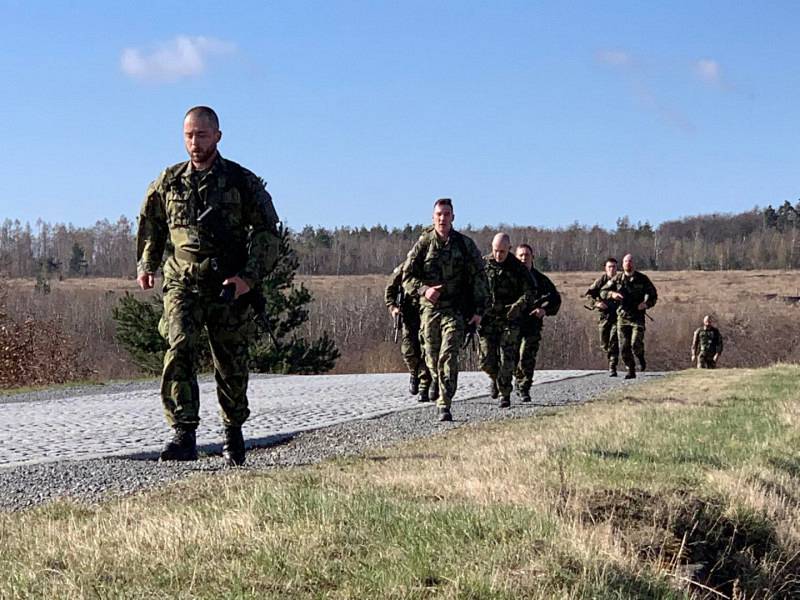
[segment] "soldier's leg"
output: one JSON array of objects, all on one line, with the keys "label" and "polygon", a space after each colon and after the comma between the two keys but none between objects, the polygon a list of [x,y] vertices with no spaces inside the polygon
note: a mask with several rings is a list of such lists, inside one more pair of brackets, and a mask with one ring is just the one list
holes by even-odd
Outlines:
[{"label": "soldier's leg", "polygon": [[432,386],[436,386],[437,390],[440,388],[440,372],[438,367],[439,361],[440,350],[442,342],[441,325],[441,314],[426,307],[421,314],[421,321],[420,332],[424,358],[427,368],[431,378]]},{"label": "soldier's leg", "polygon": [[425,363],[424,354],[424,349],[421,342],[421,336],[420,327],[421,327],[419,310],[413,309],[404,313],[403,342],[403,352],[405,364],[407,365],[410,374],[415,375],[421,392],[425,392],[430,388],[431,376]]},{"label": "soldier's leg", "polygon": [[512,389],[512,382],[514,373],[517,366],[517,357],[519,345],[519,328],[514,326],[508,326],[503,329],[499,342],[499,347],[500,361],[497,378],[497,383],[499,391],[504,400],[509,399]]},{"label": "soldier's leg", "polygon": [[225,426],[240,428],[250,414],[248,406],[247,391],[249,377],[248,356],[249,343],[255,333],[253,324],[250,318],[250,308],[241,301],[229,303],[216,303],[210,308],[206,326],[208,333],[214,364],[217,393],[222,419]]},{"label": "soldier's leg", "polygon": [[529,396],[534,376],[536,361],[541,339],[541,330],[537,329],[528,335],[524,336],[522,343],[520,345],[519,360],[517,370],[517,376],[519,384],[519,390],[520,394],[524,399]]},{"label": "soldier's leg", "polygon": [[617,327],[617,332],[622,360],[628,370],[629,373],[635,373],[635,367],[634,358],[632,350],[632,326],[628,324],[618,322]]},{"label": "soldier's leg", "polygon": [[619,354],[619,342],[616,327],[616,318],[611,317],[600,320],[598,325],[602,347],[607,359],[609,371],[614,375],[618,364]]},{"label": "soldier's leg", "polygon": [[646,370],[645,349],[645,329],[644,325],[634,324],[632,327],[632,351],[634,355],[639,362],[642,371]]},{"label": "soldier's leg", "polygon": [[464,320],[460,313],[448,311],[442,314],[441,325],[441,341],[438,360],[439,384],[439,396],[437,405],[450,408],[452,399],[457,391],[458,369],[458,357],[461,345],[464,339],[465,331],[465,325]]},{"label": "soldier's leg", "polygon": [[171,427],[179,427],[194,432],[199,422],[199,391],[197,383],[196,362],[196,346],[203,323],[204,313],[200,304],[198,295],[177,284],[169,283],[164,291],[164,313],[161,330],[166,330],[169,347],[165,354],[161,385],[161,396],[166,419]]}]

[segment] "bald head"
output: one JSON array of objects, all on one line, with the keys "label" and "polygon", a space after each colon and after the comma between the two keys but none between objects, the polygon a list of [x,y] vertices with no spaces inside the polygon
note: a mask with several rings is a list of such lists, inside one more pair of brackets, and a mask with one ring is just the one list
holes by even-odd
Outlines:
[{"label": "bald head", "polygon": [[628,274],[633,272],[635,268],[634,261],[632,254],[626,254],[623,258],[622,264],[623,266],[623,271]]},{"label": "bald head", "polygon": [[492,250],[493,258],[499,263],[503,263],[506,259],[509,253],[511,243],[508,234],[500,232],[495,235],[492,242]]}]

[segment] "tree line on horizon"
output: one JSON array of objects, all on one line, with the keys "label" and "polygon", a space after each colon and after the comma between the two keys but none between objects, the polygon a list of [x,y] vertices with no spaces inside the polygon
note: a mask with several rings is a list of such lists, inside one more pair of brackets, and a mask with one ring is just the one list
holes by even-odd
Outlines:
[{"label": "tree line on horizon", "polygon": [[[642,270],[699,270],[788,269],[800,267],[800,200],[794,205],[787,201],[776,208],[769,206],[735,214],[708,214],[667,221],[654,228],[648,222],[632,224],[627,216],[617,219],[615,229],[574,224],[564,228],[549,229],[532,226],[504,225],[476,228],[469,226],[462,230],[473,238],[480,248],[488,254],[493,236],[499,229],[508,232],[514,244],[527,243],[533,246],[537,268],[547,271],[592,271],[600,269],[606,257],[632,253]],[[122,215],[115,223],[104,219],[87,228],[37,220],[35,227],[8,219],[0,223],[0,275],[8,277],[35,277],[39,280],[84,276],[107,277],[132,277],[135,273],[135,222]],[[385,226],[318,228],[307,226],[291,233],[293,247],[297,255],[299,275],[350,275],[388,273],[401,262],[426,225],[409,225],[399,228],[389,228]]]}]

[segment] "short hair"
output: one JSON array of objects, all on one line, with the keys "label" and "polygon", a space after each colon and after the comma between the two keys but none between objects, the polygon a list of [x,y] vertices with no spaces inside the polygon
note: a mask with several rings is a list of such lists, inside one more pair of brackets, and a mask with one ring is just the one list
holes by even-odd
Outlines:
[{"label": "short hair", "polygon": [[603,263],[604,265],[610,262],[616,264],[618,263],[617,259],[614,257],[607,257]]},{"label": "short hair", "polygon": [[437,206],[442,205],[446,205],[453,209],[452,200],[453,199],[447,198],[438,198],[434,203],[434,210]]},{"label": "short hair", "polygon": [[516,246],[518,251],[520,248],[526,248],[533,256],[533,249],[529,244],[525,243],[522,243]]},{"label": "short hair", "polygon": [[215,111],[211,107],[201,105],[190,108],[185,115],[184,120],[191,115],[194,115],[206,118],[215,129],[219,130],[219,119]]}]

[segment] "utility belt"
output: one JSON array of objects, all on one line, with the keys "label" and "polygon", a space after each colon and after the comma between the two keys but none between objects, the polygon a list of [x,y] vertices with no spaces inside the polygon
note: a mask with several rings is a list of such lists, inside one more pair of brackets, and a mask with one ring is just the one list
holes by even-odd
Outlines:
[{"label": "utility belt", "polygon": [[221,287],[222,281],[238,272],[243,264],[243,261],[234,261],[214,256],[199,255],[179,248],[174,248],[174,258],[182,263],[188,263],[187,268],[181,268],[185,277],[191,273],[190,279],[194,279],[196,284],[204,288],[216,289]]}]

